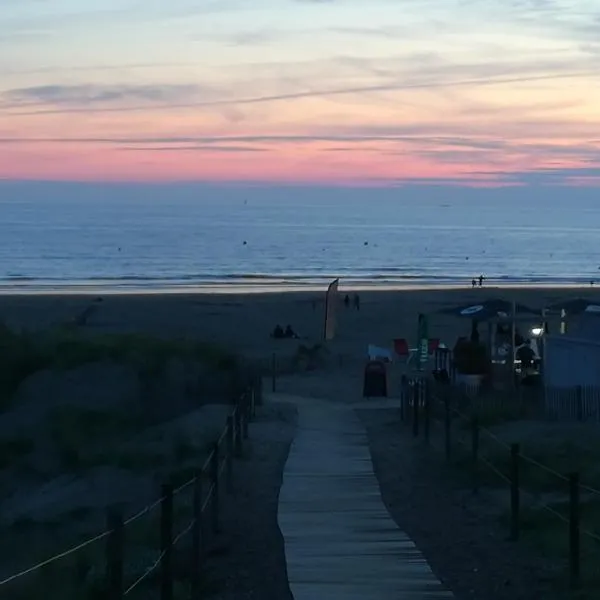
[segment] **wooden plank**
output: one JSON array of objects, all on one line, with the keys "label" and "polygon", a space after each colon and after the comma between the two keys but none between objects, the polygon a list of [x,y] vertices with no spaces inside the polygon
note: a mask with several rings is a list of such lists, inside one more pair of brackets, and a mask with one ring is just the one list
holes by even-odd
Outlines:
[{"label": "wooden plank", "polygon": [[295,600],[313,600],[317,598],[335,598],[339,600],[388,600],[393,597],[400,600],[449,599],[453,597],[433,574],[426,560],[409,537],[397,527],[384,506],[373,470],[365,431],[350,406],[305,398],[297,402],[299,413],[298,430],[287,461],[279,501],[278,521],[284,538],[289,584]]}]

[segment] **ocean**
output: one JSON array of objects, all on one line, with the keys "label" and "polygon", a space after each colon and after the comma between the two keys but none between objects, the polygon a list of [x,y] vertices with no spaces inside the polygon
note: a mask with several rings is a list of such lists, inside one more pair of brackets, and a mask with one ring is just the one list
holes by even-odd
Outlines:
[{"label": "ocean", "polygon": [[484,273],[488,284],[586,284],[600,276],[600,204],[589,199],[558,206],[539,200],[505,202],[477,201],[473,198],[445,202],[438,197],[369,199],[368,189],[361,200],[355,194],[345,200],[343,193],[300,203],[284,196],[263,198],[256,193],[246,200],[243,193],[201,198],[170,196],[164,187],[164,198],[157,193],[150,199],[122,195],[79,199],[75,197],[45,199],[4,196],[0,200],[0,287],[7,289],[44,289],[85,286],[110,289],[185,288],[229,283],[304,286],[324,285],[334,277],[341,277],[341,285],[469,285],[471,279]]}]

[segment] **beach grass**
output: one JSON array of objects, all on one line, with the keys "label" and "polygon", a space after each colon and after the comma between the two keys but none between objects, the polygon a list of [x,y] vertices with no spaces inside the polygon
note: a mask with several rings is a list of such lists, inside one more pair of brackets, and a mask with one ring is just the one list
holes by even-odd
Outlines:
[{"label": "beach grass", "polygon": [[133,366],[143,378],[160,374],[169,360],[175,358],[193,360],[209,368],[221,371],[234,371],[240,364],[235,354],[217,344],[188,339],[164,339],[142,334],[120,333],[95,335],[64,327],[60,327],[41,332],[15,331],[0,323],[0,354],[2,361],[0,368],[0,408],[7,408],[20,384],[33,373],[46,369],[65,370],[100,361],[109,361]]}]

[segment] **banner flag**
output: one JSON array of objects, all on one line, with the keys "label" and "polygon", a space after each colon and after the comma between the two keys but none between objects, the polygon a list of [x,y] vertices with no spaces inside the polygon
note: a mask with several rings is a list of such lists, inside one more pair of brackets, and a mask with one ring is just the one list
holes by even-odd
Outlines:
[{"label": "banner flag", "polygon": [[326,294],[325,311],[324,338],[326,341],[331,340],[335,337],[336,321],[338,302],[338,291],[339,279],[335,279],[329,286]]}]

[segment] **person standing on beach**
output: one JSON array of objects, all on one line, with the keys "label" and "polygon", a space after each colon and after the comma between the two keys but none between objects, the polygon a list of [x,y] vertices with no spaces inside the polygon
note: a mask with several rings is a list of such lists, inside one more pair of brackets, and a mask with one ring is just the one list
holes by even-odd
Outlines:
[{"label": "person standing on beach", "polygon": [[350,298],[348,294],[346,294],[344,298],[344,304],[346,308],[349,308],[350,302]]},{"label": "person standing on beach", "polygon": [[472,288],[475,288],[476,286],[476,279],[472,279]]},{"label": "person standing on beach", "polygon": [[484,274],[481,274],[478,279],[479,279],[479,287],[482,287],[483,282],[485,278],[483,275]]},{"label": "person standing on beach", "polygon": [[361,310],[360,309],[360,298],[358,294],[355,294],[354,297],[354,306],[357,311]]}]

